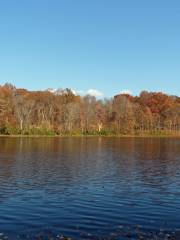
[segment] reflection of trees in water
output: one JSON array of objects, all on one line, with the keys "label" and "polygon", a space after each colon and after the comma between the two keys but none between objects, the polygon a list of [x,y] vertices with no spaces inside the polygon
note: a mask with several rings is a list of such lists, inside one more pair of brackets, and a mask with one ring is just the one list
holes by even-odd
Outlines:
[{"label": "reflection of trees in water", "polygon": [[180,154],[180,150],[179,146],[180,142],[179,139],[169,138],[129,138],[125,139],[119,139],[114,141],[114,150],[116,154],[113,159],[116,163],[119,163],[119,170],[118,174],[122,176],[123,175],[132,182],[134,181],[139,182],[143,185],[148,185],[153,188],[163,189],[177,180],[177,177],[180,171],[180,162],[178,158]]},{"label": "reflection of trees in water", "polygon": [[177,158],[180,154],[179,139],[149,138],[90,138],[92,137],[83,138],[79,137],[75,138],[68,137],[66,138],[0,138],[0,200],[10,196],[14,193],[24,191],[39,189],[43,191],[47,191],[52,193],[69,191],[73,188],[79,188],[90,183],[107,185],[111,182],[116,182],[117,188],[128,186],[131,188],[136,184],[146,185],[151,187],[163,189],[175,179],[180,169],[180,163]]},{"label": "reflection of trees in water", "polygon": [[172,183],[170,182],[175,180],[174,179],[178,173],[180,169],[180,163],[177,159],[179,155],[179,149],[177,145],[176,144],[178,140],[172,139],[156,138],[154,139],[150,138],[152,139],[143,140],[141,145],[143,146],[138,148],[139,156],[137,163],[139,168],[139,172],[140,172],[142,176],[142,180],[143,180],[145,184],[149,184],[153,187],[158,187],[162,189],[166,187]]},{"label": "reflection of trees in water", "polygon": [[26,138],[0,138],[0,163],[1,167],[0,172],[1,185],[0,183],[1,200],[5,197],[7,197],[18,191],[37,189],[48,191],[64,191],[73,186],[78,186],[87,182],[93,175],[94,170],[97,168],[101,168],[101,166],[98,162],[98,154],[100,154],[101,142],[100,138],[96,140],[91,138]]}]

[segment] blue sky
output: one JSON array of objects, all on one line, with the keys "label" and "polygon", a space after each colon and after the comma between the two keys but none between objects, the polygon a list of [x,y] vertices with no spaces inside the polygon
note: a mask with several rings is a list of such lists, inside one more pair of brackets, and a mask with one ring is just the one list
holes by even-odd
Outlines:
[{"label": "blue sky", "polygon": [[33,0],[29,1],[19,0],[7,0],[5,1],[0,1],[0,84],[7,82],[14,84],[18,87],[22,87],[34,90],[39,89],[67,87],[77,90],[89,91],[87,89],[97,89],[105,94],[105,96],[111,96],[123,90],[130,90],[133,94],[137,94],[144,89],[151,91],[164,91],[170,94],[175,94],[179,95],[180,91],[180,0],[153,0],[149,1],[141,0],[65,0]]}]

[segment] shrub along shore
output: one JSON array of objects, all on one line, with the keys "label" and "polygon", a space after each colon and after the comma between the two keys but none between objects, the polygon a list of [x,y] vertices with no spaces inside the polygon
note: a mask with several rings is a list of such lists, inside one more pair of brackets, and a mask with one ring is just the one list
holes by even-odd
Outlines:
[{"label": "shrub along shore", "polygon": [[28,132],[12,134],[0,134],[0,137],[180,137],[180,133],[176,132],[172,133],[173,132],[162,132],[164,131],[158,132],[147,132],[141,133],[143,132],[131,134],[121,134],[106,132],[100,132],[82,133],[68,133],[56,134],[56,133],[52,131],[48,131],[46,132],[34,132],[32,135],[31,131],[29,134]]}]

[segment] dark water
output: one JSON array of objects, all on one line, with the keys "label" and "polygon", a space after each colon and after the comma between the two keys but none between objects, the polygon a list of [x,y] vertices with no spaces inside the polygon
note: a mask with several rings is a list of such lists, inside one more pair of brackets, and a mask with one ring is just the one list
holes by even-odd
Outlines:
[{"label": "dark water", "polygon": [[172,239],[180,239],[180,139],[172,138],[0,138],[0,233],[4,233],[10,239],[40,239],[41,235],[45,237],[62,235],[77,239],[98,239],[102,238],[109,239],[152,239],[155,235],[154,239],[170,239],[167,237],[175,237]]}]

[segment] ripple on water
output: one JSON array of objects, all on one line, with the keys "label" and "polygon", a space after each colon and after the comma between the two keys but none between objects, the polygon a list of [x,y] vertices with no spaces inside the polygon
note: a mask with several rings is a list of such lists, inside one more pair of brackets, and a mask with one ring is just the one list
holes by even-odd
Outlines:
[{"label": "ripple on water", "polygon": [[0,238],[8,236],[9,239],[40,239],[40,235],[46,239],[50,235],[55,239],[59,236],[67,236],[73,239],[122,239],[136,239],[140,237],[146,239],[178,239],[180,231],[180,189],[180,163],[179,159],[180,153],[180,140],[175,138],[156,138],[152,139],[130,138],[69,138],[56,138],[22,139],[0,139],[0,232],[4,233]]}]

